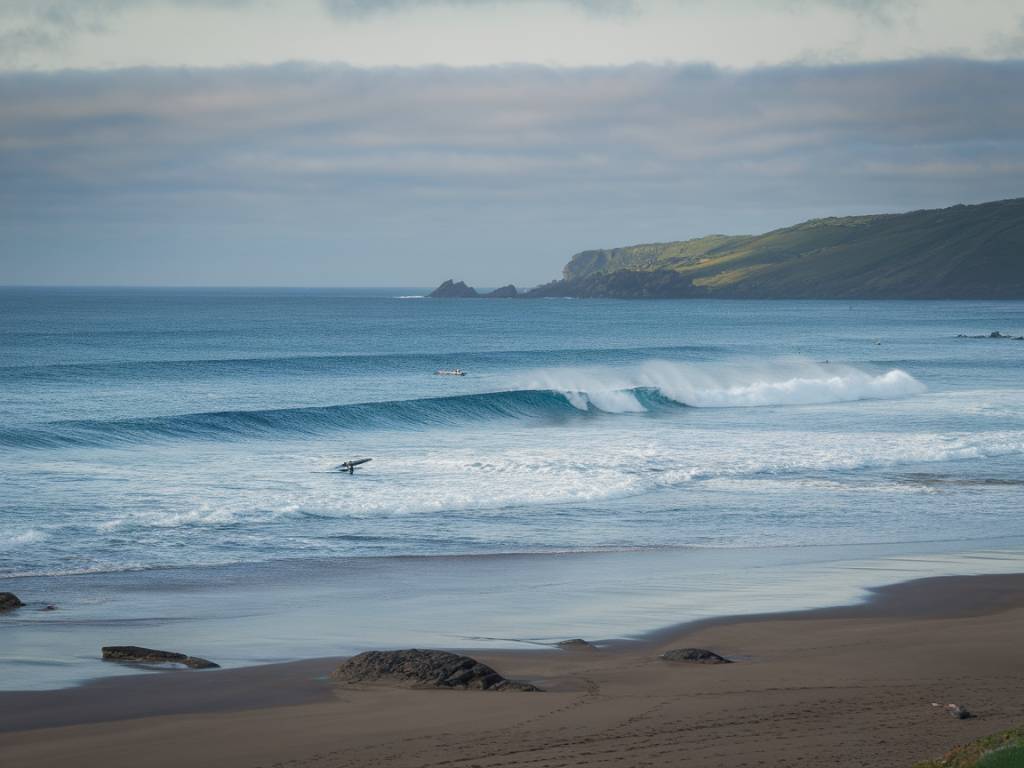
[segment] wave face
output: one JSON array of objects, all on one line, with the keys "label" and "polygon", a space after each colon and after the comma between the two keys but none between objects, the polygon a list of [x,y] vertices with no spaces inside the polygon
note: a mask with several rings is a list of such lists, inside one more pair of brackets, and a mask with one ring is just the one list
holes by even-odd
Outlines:
[{"label": "wave face", "polygon": [[321,434],[329,431],[413,428],[450,425],[468,421],[492,418],[528,418],[577,411],[568,401],[557,393],[538,391],[507,391],[459,396],[351,404],[322,407],[206,412],[146,418],[114,420],[89,420],[54,422],[41,428],[0,431],[0,445],[12,447],[55,447],[63,445],[100,446],[164,438],[191,439],[246,438],[287,434]]},{"label": "wave face", "polygon": [[658,413],[685,407],[710,408],[809,405],[906,397],[925,392],[924,385],[900,369],[874,375],[854,367],[793,361],[768,364],[703,365],[654,361],[626,369],[602,368],[566,368],[537,371],[517,379],[515,389],[450,396],[301,408],[215,411],[130,419],[58,421],[35,427],[0,429],[0,446],[11,448],[46,448],[66,446],[113,446],[157,439],[197,440],[257,438],[278,435],[315,435],[334,431],[411,429],[450,426],[493,419],[556,420],[597,414]]}]

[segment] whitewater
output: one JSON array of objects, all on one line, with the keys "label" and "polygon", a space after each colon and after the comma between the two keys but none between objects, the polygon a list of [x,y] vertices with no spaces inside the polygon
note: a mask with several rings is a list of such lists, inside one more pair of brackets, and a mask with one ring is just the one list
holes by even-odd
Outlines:
[{"label": "whitewater", "polygon": [[875,376],[845,365],[826,366],[802,361],[771,361],[755,365],[689,365],[657,360],[641,364],[634,370],[565,368],[532,372],[526,376],[524,388],[441,397],[309,407],[205,412],[103,420],[55,420],[22,428],[0,428],[0,447],[37,448],[82,445],[105,446],[164,438],[207,439],[274,437],[291,434],[321,434],[339,430],[412,429],[494,419],[541,419],[567,415],[569,405],[579,411],[593,410],[605,413],[645,413],[672,406],[709,407],[746,407],[776,405],[803,405],[904,397],[925,392],[925,386],[898,368]]},{"label": "whitewater", "polygon": [[[455,604],[481,637],[545,637],[587,629],[611,637],[656,628],[667,610],[683,620],[726,605],[739,612],[771,606],[799,607],[850,595],[899,571],[923,574],[1014,568],[1024,543],[1024,342],[957,336],[1024,332],[1024,309],[1019,302],[407,301],[416,291],[189,291],[4,289],[0,309],[0,448],[5,478],[0,504],[0,588],[75,607],[67,612],[29,612],[4,626],[12,644],[0,662],[9,680],[45,687],[90,675],[88,662],[49,665],[69,652],[59,628],[104,635],[114,625],[120,642],[153,643],[152,631],[236,664],[422,638],[445,642],[444,617]],[[519,628],[505,627],[469,584],[518,606]],[[236,636],[274,636],[256,650],[230,646],[223,621]],[[313,610],[338,601],[363,633]],[[614,593],[622,627],[606,625],[602,587]],[[401,602],[399,618],[385,623],[372,608],[383,598]],[[239,609],[219,612],[180,603],[183,593]],[[332,471],[342,460],[373,457],[352,476]],[[465,378],[433,376],[433,370],[466,369]],[[273,617],[291,611],[294,627],[283,629]],[[698,595],[681,587],[695,579],[707,587]],[[322,641],[304,640],[312,623]]]}]

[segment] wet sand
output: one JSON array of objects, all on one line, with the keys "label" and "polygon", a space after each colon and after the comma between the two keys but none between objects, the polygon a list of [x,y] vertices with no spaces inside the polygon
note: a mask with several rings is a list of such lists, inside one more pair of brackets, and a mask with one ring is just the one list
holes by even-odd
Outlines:
[{"label": "wet sand", "polygon": [[[718,619],[665,629],[640,642],[622,643],[592,651],[481,652],[473,654],[507,676],[537,682],[546,693],[430,691],[332,685],[326,678],[337,658],[213,672],[174,672],[107,679],[60,691],[0,693],[0,763],[4,766],[296,766],[564,766],[909,766],[961,742],[1024,722],[1024,574],[924,579],[883,588],[866,604],[795,613]],[[667,663],[656,658],[662,650],[686,646],[707,647],[738,662],[714,666]],[[958,722],[930,705],[934,702],[964,703],[978,717]]]}]

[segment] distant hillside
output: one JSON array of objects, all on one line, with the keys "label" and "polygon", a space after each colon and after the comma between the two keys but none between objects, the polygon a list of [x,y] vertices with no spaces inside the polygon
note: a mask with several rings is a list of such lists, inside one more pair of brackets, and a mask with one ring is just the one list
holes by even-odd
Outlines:
[{"label": "distant hillside", "polygon": [[575,255],[563,270],[563,278],[568,279],[580,278],[601,272],[608,272],[626,269],[651,269],[668,262],[681,266],[698,263],[709,256],[733,248],[738,247],[751,240],[752,236],[711,235],[697,239],[667,243],[645,244],[607,250],[596,250],[584,251]]},{"label": "distant hillside", "polygon": [[692,240],[580,252],[563,269],[563,278],[521,295],[536,297],[553,296],[644,298],[707,297],[760,298],[1024,298],[1024,198],[900,214],[817,219],[757,236],[714,235]]}]

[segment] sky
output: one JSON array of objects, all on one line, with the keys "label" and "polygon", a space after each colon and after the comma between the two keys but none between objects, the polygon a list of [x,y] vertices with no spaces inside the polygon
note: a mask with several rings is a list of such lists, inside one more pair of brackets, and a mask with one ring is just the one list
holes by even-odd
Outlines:
[{"label": "sky", "polygon": [[0,284],[141,285],[432,286],[451,276],[485,288],[512,282],[524,288],[555,278],[570,255],[584,249],[769,230],[819,216],[901,211],[1024,196],[1024,4],[1018,0],[517,0],[0,0]]}]

